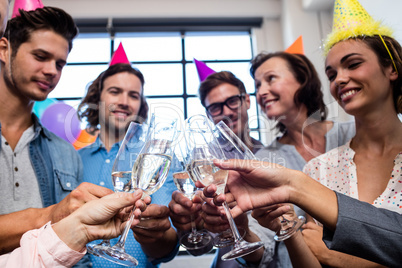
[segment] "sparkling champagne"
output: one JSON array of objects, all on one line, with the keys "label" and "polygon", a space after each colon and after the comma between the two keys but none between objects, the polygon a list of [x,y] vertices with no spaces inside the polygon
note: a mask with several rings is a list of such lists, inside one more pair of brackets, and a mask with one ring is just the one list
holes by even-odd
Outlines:
[{"label": "sparkling champagne", "polygon": [[133,188],[132,181],[132,172],[130,171],[118,171],[116,172],[112,172],[112,179],[115,191],[122,192],[132,192],[136,189]]},{"label": "sparkling champagne", "polygon": [[194,182],[186,171],[182,171],[173,174],[173,179],[176,186],[180,192],[181,192],[190,199],[193,197],[197,189],[197,188],[194,183]]},{"label": "sparkling champagne", "polygon": [[142,189],[146,195],[150,195],[157,191],[161,187],[165,181],[167,177],[169,170],[171,162],[171,156],[163,154],[153,153],[145,153],[139,155],[133,166],[132,175],[132,181],[134,189]]},{"label": "sparkling champagne", "polygon": [[188,168],[189,173],[191,178],[195,181],[199,181],[205,186],[209,186],[210,184],[214,184],[218,187],[216,193],[219,194],[224,193],[226,183],[228,176],[228,170],[224,170],[220,169],[214,165],[212,161],[208,160],[193,160],[190,164]]}]

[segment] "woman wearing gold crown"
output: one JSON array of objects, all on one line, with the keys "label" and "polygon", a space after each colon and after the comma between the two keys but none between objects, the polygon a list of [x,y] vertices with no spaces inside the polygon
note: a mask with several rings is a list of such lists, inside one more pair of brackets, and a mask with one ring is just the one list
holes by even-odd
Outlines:
[{"label": "woman wearing gold crown", "polygon": [[[392,36],[392,31],[370,17],[357,0],[337,0],[335,3],[333,32],[329,34],[324,46],[326,56],[325,67],[326,74],[330,82],[330,92],[344,110],[355,117],[356,134],[351,141],[312,160],[305,165],[304,172],[324,185],[333,190],[379,207],[402,213],[402,125],[398,117],[402,110],[402,50],[400,45]],[[322,265],[334,267],[381,267],[378,264],[328,249],[322,240],[322,228],[313,222],[308,222],[304,227],[303,236],[306,243]],[[306,267],[307,263],[299,256],[307,256],[308,249],[298,234],[286,242],[294,266]],[[347,236],[356,226],[337,235]],[[381,237],[377,241],[367,240],[367,243],[380,243]]]}]

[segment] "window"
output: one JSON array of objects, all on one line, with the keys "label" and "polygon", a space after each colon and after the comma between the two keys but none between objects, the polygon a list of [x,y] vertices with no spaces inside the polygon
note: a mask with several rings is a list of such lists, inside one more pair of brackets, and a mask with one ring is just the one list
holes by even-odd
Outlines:
[{"label": "window", "polygon": [[249,73],[249,63],[252,58],[252,43],[249,30],[236,31],[178,31],[156,32],[116,32],[113,39],[108,33],[82,33],[73,41],[73,48],[68,58],[68,65],[64,68],[62,77],[57,87],[48,97],[57,98],[76,108],[86,92],[87,85],[95,79],[107,67],[113,52],[121,41],[130,62],[144,74],[145,80],[144,91],[150,107],[150,111],[157,109],[169,112],[173,111],[183,118],[199,113],[206,113],[197,97],[199,81],[197,72],[192,58],[205,62],[208,66],[216,71],[227,70],[232,72],[244,82],[247,91],[251,96],[251,106],[249,113],[251,133],[254,138],[259,139],[257,112],[254,83]]}]

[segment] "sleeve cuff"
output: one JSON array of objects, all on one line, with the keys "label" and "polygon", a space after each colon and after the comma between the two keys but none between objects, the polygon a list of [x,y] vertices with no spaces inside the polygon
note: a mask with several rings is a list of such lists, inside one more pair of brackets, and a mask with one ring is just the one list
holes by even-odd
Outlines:
[{"label": "sleeve cuff", "polygon": [[80,252],[73,250],[64,243],[56,234],[51,226],[50,222],[46,223],[40,230],[41,234],[38,238],[38,244],[42,246],[53,258],[65,266],[71,266],[78,262],[86,253],[86,249]]}]

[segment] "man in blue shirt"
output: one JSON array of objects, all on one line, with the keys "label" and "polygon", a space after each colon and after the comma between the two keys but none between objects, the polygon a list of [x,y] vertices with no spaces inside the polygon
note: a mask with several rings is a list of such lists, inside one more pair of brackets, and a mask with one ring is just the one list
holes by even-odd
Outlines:
[{"label": "man in blue shirt", "polygon": [[[82,101],[78,109],[80,118],[88,121],[88,128],[100,133],[94,143],[78,151],[84,164],[84,181],[93,183],[113,189],[111,172],[114,160],[117,154],[129,123],[133,121],[143,123],[147,117],[148,107],[143,92],[144,78],[141,72],[134,68],[128,63],[118,63],[111,66],[97,77],[88,88],[87,94]],[[152,196],[152,204],[143,212],[142,217],[147,219],[139,224],[145,228],[134,227],[128,235],[125,245],[126,252],[135,257],[139,262],[139,267],[157,267],[159,263],[169,261],[176,255],[178,248],[177,235],[169,220],[169,210],[167,206],[171,198],[172,193],[176,188],[171,177],[172,167],[167,179],[163,186]],[[95,256],[90,256],[94,267],[121,267],[116,264]],[[113,240],[112,244],[118,241]]]}]

